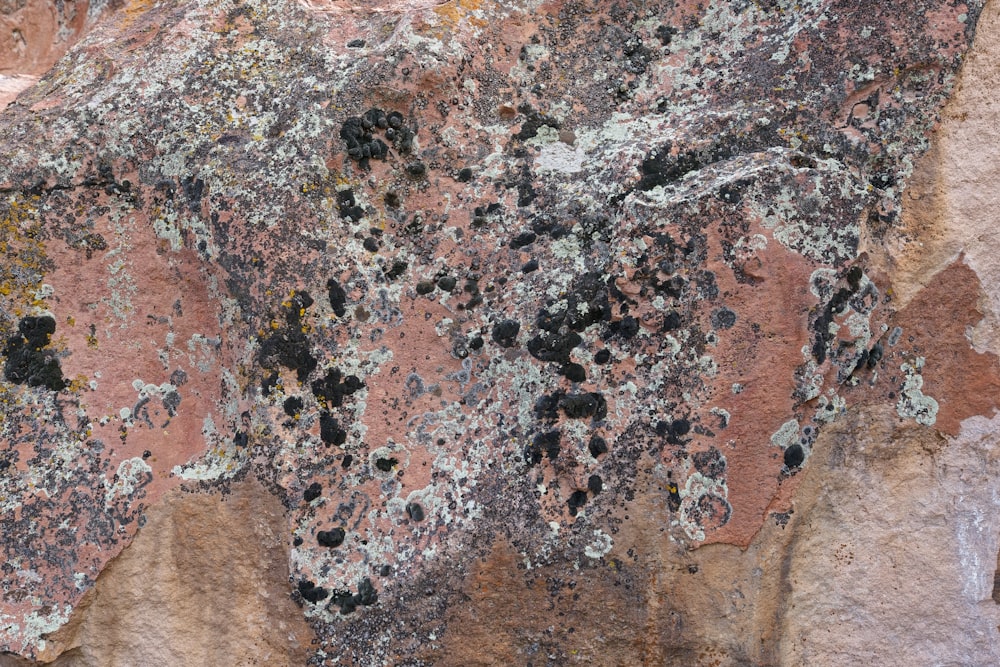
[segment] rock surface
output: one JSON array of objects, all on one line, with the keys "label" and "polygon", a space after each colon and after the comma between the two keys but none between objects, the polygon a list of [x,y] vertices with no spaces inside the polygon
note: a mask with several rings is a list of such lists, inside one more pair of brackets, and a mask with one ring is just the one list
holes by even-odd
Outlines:
[{"label": "rock surface", "polygon": [[[92,7],[64,58],[0,114],[0,296],[3,567],[0,642],[10,664],[696,664],[700,665],[997,664],[997,432],[1000,266],[994,257],[997,5],[921,2],[398,2],[168,0]],[[45,68],[59,53],[54,45],[10,66]],[[23,22],[50,20],[31,4],[2,13]]]}]

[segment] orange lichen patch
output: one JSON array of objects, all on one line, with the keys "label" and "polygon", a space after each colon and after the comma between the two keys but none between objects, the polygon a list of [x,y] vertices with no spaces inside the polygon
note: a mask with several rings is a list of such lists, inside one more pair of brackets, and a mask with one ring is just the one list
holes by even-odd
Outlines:
[{"label": "orange lichen patch", "polygon": [[434,7],[433,11],[441,20],[443,26],[449,29],[453,29],[464,18],[471,24],[477,27],[485,27],[489,22],[477,17],[471,16],[470,13],[480,9],[482,5],[482,0],[450,0],[450,1]]},{"label": "orange lichen patch", "polygon": [[[122,30],[129,28],[133,23],[148,11],[155,6],[154,0],[130,0],[120,12],[119,17],[119,23]],[[148,39],[137,42],[134,48],[138,48],[148,42],[158,31],[156,29],[147,31]]]}]

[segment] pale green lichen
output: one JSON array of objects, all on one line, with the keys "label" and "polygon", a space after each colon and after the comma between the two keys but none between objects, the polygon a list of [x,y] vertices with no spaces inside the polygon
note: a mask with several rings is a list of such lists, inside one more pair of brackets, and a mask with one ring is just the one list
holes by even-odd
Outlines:
[{"label": "pale green lichen", "polygon": [[587,557],[595,560],[603,557],[609,553],[613,547],[614,542],[611,536],[599,529],[595,529],[592,533],[592,538],[584,548],[584,552]]},{"label": "pale green lichen", "polygon": [[921,372],[925,363],[925,357],[917,357],[912,364],[904,362],[900,367],[905,377],[903,387],[896,405],[897,414],[905,418],[912,418],[919,424],[926,426],[931,426],[935,424],[939,406],[937,400],[922,393],[923,379]]},{"label": "pale green lichen", "polygon": [[141,457],[133,457],[124,460],[119,464],[115,480],[110,482],[105,480],[104,485],[106,490],[104,501],[106,506],[110,506],[119,498],[129,498],[152,479],[152,469]]}]

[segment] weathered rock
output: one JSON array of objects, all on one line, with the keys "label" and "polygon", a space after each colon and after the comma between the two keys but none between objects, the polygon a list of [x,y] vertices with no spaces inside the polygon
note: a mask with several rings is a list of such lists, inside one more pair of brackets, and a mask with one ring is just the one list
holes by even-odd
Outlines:
[{"label": "weathered rock", "polygon": [[[992,151],[995,7],[940,2],[494,3],[168,0],[105,11],[56,65],[0,115],[0,192],[3,488],[2,648],[27,660],[99,663],[348,664],[850,664],[996,663],[996,608],[991,598],[999,529],[992,519],[1000,275],[992,255]],[[974,33],[977,44],[953,86]]]}]

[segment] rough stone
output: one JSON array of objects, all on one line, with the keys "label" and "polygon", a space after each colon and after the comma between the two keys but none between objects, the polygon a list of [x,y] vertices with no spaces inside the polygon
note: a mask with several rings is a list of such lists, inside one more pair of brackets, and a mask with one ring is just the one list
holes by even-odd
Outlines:
[{"label": "rough stone", "polygon": [[47,7],[30,1],[0,4],[4,35],[28,34],[0,70],[24,76],[0,119],[0,362],[0,519],[4,533],[0,646],[10,664],[725,664],[998,664],[996,470],[1000,271],[995,255],[998,7],[992,2],[584,2],[177,0]]}]

